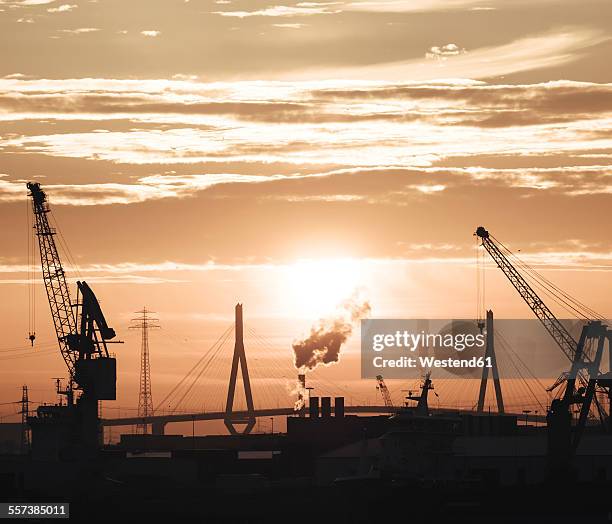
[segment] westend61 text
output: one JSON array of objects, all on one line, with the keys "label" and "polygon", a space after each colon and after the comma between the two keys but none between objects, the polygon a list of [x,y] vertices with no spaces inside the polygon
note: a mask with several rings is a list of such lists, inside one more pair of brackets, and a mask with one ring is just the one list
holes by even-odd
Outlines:
[{"label": "westend61 text", "polygon": [[456,359],[450,358],[440,359],[433,357],[402,357],[398,359],[386,359],[381,356],[377,356],[372,361],[375,368],[470,368],[492,368],[492,362],[491,357],[474,357],[467,359]]}]

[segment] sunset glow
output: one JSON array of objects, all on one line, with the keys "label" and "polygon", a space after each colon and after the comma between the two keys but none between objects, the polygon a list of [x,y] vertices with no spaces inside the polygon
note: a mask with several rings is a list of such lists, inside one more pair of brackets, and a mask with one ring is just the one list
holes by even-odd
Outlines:
[{"label": "sunset glow", "polygon": [[328,315],[344,301],[364,289],[362,264],[358,260],[346,259],[324,260],[302,260],[288,266],[284,274],[283,290],[288,290],[287,298],[289,304],[295,304],[296,315],[314,318]]},{"label": "sunset glow", "polygon": [[[535,268],[603,314],[610,314],[612,244],[604,233],[612,187],[612,81],[610,70],[609,2],[443,0],[270,3],[264,0],[157,2],[109,0],[68,4],[52,1],[0,1],[0,39],[6,51],[0,64],[0,279],[4,348],[28,348],[28,308],[36,310],[37,343],[52,349],[54,336],[38,260],[34,264],[36,284],[29,288],[26,180],[39,181],[48,194],[52,221],[62,234],[62,253],[69,283],[84,279],[94,287],[110,322],[126,343],[115,348],[121,359],[118,405],[134,408],[138,387],[139,339],[128,327],[133,314],[145,305],[158,314],[163,329],[151,340],[155,395],[162,398],[232,322],[235,303],[244,303],[245,323],[272,343],[262,348],[254,337],[245,343],[250,356],[265,368],[272,353],[285,360],[287,377],[277,376],[271,402],[287,401],[286,380],[294,380],[292,343],[356,292],[369,302],[374,317],[474,317],[476,312],[474,227],[484,223]],[[66,374],[60,355],[49,350],[38,357],[6,360],[0,391],[4,399],[15,399],[29,360],[40,359],[30,385],[48,391],[37,400],[54,400],[48,377]],[[358,336],[349,337],[340,362],[317,370],[325,378],[354,383],[355,395],[376,401],[375,384],[358,380]],[[525,317],[531,314],[490,261],[487,265],[487,303],[501,317]],[[216,404],[223,403],[224,382],[210,377]]]}]

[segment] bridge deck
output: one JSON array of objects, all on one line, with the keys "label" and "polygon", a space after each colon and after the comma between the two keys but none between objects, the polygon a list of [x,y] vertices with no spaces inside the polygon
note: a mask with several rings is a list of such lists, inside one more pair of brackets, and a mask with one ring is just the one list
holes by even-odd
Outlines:
[{"label": "bridge deck", "polygon": [[[223,420],[226,416],[226,412],[215,412],[187,413],[158,415],[146,417],[129,417],[101,420],[102,426],[123,426],[141,424],[164,424],[176,422],[184,422],[210,420]],[[351,414],[390,414],[398,412],[401,408],[391,408],[384,406],[345,406],[345,412]],[[298,414],[293,407],[261,409],[255,410],[255,417],[266,417],[290,415]],[[513,415],[522,421],[546,423],[546,417],[542,415],[508,413],[507,415]],[[430,412],[441,414],[472,413],[477,414],[471,410],[436,408],[431,408]],[[246,417],[251,414],[246,411],[234,411],[231,417],[236,418]]]}]

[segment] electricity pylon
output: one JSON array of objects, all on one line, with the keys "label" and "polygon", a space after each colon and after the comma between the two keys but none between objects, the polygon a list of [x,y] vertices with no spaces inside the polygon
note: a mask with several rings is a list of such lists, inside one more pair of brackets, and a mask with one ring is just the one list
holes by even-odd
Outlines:
[{"label": "electricity pylon", "polygon": [[151,329],[159,328],[158,319],[147,316],[154,312],[150,312],[144,306],[142,310],[137,312],[140,316],[132,319],[134,323],[129,329],[141,329],[141,357],[140,382],[138,412],[138,417],[142,418],[142,422],[137,425],[137,433],[148,434],[148,423],[146,423],[145,418],[154,415],[151,383],[150,362],[149,353],[148,330]]},{"label": "electricity pylon", "polygon": [[29,412],[29,407],[28,386],[24,385],[22,388],[22,393],[21,408],[20,412],[22,416],[21,437],[21,453],[25,454],[28,452],[30,444],[29,435],[28,424],[27,420]]}]

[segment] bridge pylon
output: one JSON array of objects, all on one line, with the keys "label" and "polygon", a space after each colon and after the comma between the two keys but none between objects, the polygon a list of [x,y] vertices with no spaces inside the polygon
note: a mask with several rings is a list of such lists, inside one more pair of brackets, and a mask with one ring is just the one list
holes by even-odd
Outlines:
[{"label": "bridge pylon", "polygon": [[[243,338],[243,313],[242,304],[238,303],[235,307],[235,343],[225,412],[224,423],[228,430],[232,434],[249,434],[255,426],[256,422],[255,412]],[[234,413],[233,407],[239,364],[241,369],[242,379],[245,395],[247,407],[246,412]],[[242,426],[242,431],[238,431],[237,425]]]},{"label": "bridge pylon", "polygon": [[[494,347],[494,335],[493,312],[489,309],[486,313],[486,339],[485,358],[490,358],[492,366],[492,374],[497,405],[498,413],[505,413],[501,384]],[[484,365],[482,372],[477,410],[479,412],[483,412],[487,388],[487,384],[489,372],[489,368]]]}]

